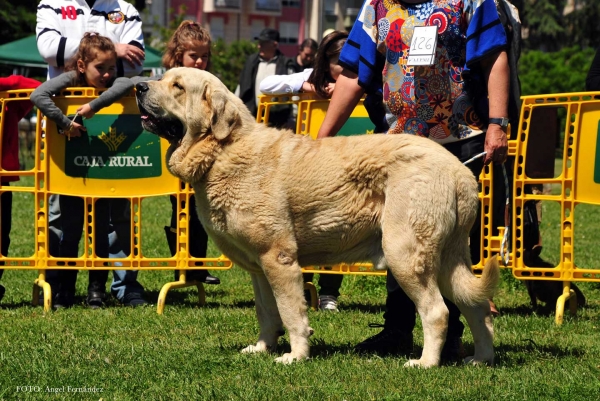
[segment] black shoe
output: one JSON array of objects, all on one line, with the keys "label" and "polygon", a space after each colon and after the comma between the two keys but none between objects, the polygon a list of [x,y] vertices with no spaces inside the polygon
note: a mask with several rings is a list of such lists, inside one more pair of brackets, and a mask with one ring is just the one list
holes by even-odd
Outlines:
[{"label": "black shoe", "polygon": [[131,293],[126,294],[121,303],[125,306],[129,306],[134,307],[146,305],[147,303],[140,294],[135,292],[131,292]]},{"label": "black shoe", "polygon": [[97,309],[103,307],[105,304],[106,297],[106,293],[101,291],[88,291],[87,302],[88,306],[92,309]]},{"label": "black shoe", "polygon": [[220,279],[216,277],[209,274],[207,270],[193,270],[188,272],[186,277],[187,281],[198,281],[206,284],[215,285],[220,284]]},{"label": "black shoe", "polygon": [[442,349],[441,356],[441,364],[454,364],[461,361],[464,356],[464,351],[462,343],[461,337],[448,337]]},{"label": "black shoe", "polygon": [[0,301],[1,301],[5,294],[5,287],[1,285],[0,286]]},{"label": "black shoe", "polygon": [[[53,297],[52,304],[52,308],[56,310],[61,309],[69,308],[73,306],[74,302],[74,292],[68,291],[58,291]],[[42,306],[43,304],[43,294],[42,296]]]},{"label": "black shoe", "polygon": [[355,352],[360,353],[374,353],[382,355],[395,354],[409,355],[413,349],[413,337],[412,332],[407,332],[394,328],[386,328],[384,325],[372,323],[368,326],[373,328],[380,327],[384,328],[381,332],[373,336],[358,344],[354,348]]}]

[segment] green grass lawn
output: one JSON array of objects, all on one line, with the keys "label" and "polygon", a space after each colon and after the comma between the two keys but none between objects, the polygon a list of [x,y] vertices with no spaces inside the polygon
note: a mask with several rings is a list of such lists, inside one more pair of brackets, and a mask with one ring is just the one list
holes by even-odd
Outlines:
[{"label": "green grass lawn", "polygon": [[[449,366],[427,370],[405,369],[405,357],[360,356],[353,353],[353,345],[378,331],[367,327],[370,322],[381,322],[386,289],[383,277],[347,276],[344,280],[339,301],[341,313],[308,312],[315,335],[311,338],[312,354],[309,361],[286,366],[274,364],[274,357],[290,349],[287,337],[282,338],[276,355],[243,355],[238,351],[257,339],[258,331],[249,276],[239,268],[213,273],[223,281],[221,285],[207,287],[207,305],[198,308],[196,291],[192,289],[171,291],[163,316],[157,315],[155,302],[162,285],[172,279],[172,271],[141,272],[139,277],[151,306],[134,309],[123,307],[113,301],[103,310],[90,310],[83,304],[88,277],[82,272],[78,283],[78,304],[71,309],[44,314],[42,308],[30,306],[32,282],[38,276],[35,271],[6,270],[2,282],[8,288],[0,310],[0,400],[386,400],[600,400],[600,286],[596,283],[581,283],[580,287],[588,298],[588,306],[573,317],[566,313],[563,326],[556,326],[552,313],[532,312],[524,286],[504,270],[502,283],[495,300],[502,313],[495,321],[496,367]],[[166,197],[145,200],[143,206],[144,235],[148,237],[144,252],[151,256],[165,256],[169,253],[162,228],[169,222],[170,206]],[[33,198],[27,194],[15,194],[11,255],[30,255],[33,251]],[[600,215],[597,207],[580,206],[576,209],[581,218],[576,225],[581,246],[575,248],[582,264],[592,268],[600,259],[597,228]],[[544,205],[543,231],[546,248],[542,257],[557,261],[558,249],[554,244],[559,226],[557,214],[551,203]],[[415,353],[421,353],[422,329],[415,328]],[[473,351],[472,337],[467,329],[463,338],[467,351]],[[97,388],[103,392],[72,393],[68,388]],[[36,391],[24,392],[20,386],[33,386]],[[215,256],[219,253],[212,247],[210,253]]]}]

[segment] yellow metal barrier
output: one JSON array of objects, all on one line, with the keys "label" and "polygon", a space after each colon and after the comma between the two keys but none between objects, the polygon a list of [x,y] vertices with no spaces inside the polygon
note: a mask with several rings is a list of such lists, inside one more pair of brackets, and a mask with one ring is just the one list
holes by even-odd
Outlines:
[{"label": "yellow metal barrier", "polygon": [[[513,275],[519,279],[563,281],[563,294],[557,302],[555,319],[558,324],[562,323],[565,301],[570,298],[570,309],[573,314],[576,309],[576,300],[569,282],[576,281],[600,282],[600,269],[576,266],[574,262],[575,232],[575,205],[580,204],[600,205],[600,150],[599,146],[600,130],[600,93],[566,93],[523,97],[523,102],[519,130],[515,139],[511,144],[511,151],[516,157],[514,184],[513,248],[514,252]],[[524,223],[523,213],[524,203],[529,200],[553,201],[559,204],[560,212],[560,256],[557,266],[552,268],[530,267],[525,264],[523,247]],[[566,109],[566,123],[564,129],[564,145],[562,169],[556,177],[536,178],[530,177],[526,168],[527,160],[536,149],[528,149],[534,115],[550,108]],[[530,194],[525,192],[525,186],[533,184],[552,186],[556,194]]]},{"label": "yellow metal barrier", "polygon": [[[32,257],[10,257],[0,254],[0,262],[6,268],[39,270],[39,276],[34,285],[33,303],[37,303],[39,287],[44,289],[44,310],[50,309],[50,288],[44,277],[47,269],[122,269],[153,270],[180,269],[180,279],[163,287],[159,295],[158,312],[162,313],[166,294],[170,289],[198,285],[200,302],[204,302],[204,291],[201,283],[185,281],[186,270],[201,268],[220,270],[232,268],[231,262],[223,256],[216,258],[194,258],[189,255],[187,234],[190,196],[194,193],[190,186],[181,183],[167,172],[163,155],[168,145],[166,141],[142,131],[134,97],[126,97],[86,121],[87,137],[69,141],[57,133],[55,125],[49,122],[45,133],[38,124],[35,143],[35,163],[32,169],[19,172],[0,170],[0,176],[33,177],[33,186],[0,186],[0,193],[7,191],[32,193],[34,200],[35,230],[35,249]],[[512,268],[514,276],[520,279],[562,281],[563,293],[556,305],[556,322],[562,323],[565,300],[570,299],[571,312],[575,312],[576,304],[570,285],[572,281],[600,281],[600,269],[582,268],[574,265],[574,224],[575,206],[580,203],[600,205],[600,149],[597,144],[600,137],[600,94],[574,93],[524,97],[519,126],[513,127],[514,137],[509,142],[509,155],[515,159],[512,200],[511,248],[507,267]],[[560,260],[556,268],[527,267],[523,257],[524,231],[523,206],[527,200],[551,200],[560,204],[561,222]],[[541,178],[528,176],[526,167],[533,116],[538,109],[562,107],[568,112],[564,132],[563,170],[555,177]],[[80,258],[61,258],[50,255],[48,235],[48,199],[51,194],[67,194],[85,198],[85,251]],[[177,252],[172,258],[153,258],[145,256],[142,251],[141,219],[142,198],[160,195],[175,195],[178,201]],[[127,198],[131,203],[131,254],[125,258],[103,259],[94,254],[94,223],[95,201],[100,198]],[[297,107],[296,133],[315,136],[327,109],[328,101],[306,94],[295,96],[262,96],[256,121],[267,123],[272,105],[293,104]],[[487,258],[499,252],[505,227],[493,227],[493,171],[488,165],[480,175],[482,215],[481,261],[472,268],[479,274]],[[55,101],[68,115],[97,95],[96,89],[77,88],[64,91]],[[351,265],[303,267],[304,272],[335,274],[385,275],[386,271],[376,271],[370,263]],[[374,132],[363,105],[359,104],[344,129],[344,135],[366,134]],[[7,102],[28,99],[31,91],[0,92],[0,130],[4,123],[3,114]],[[558,195],[525,193],[525,186],[545,184],[558,188]],[[307,285],[314,294],[314,286]],[[313,308],[317,300],[313,297]]]},{"label": "yellow metal barrier", "polygon": [[[261,96],[257,114],[257,122],[266,124],[269,120],[270,109],[275,106],[279,106],[289,104],[297,107],[297,120],[294,122],[296,134],[308,135],[315,139],[321,124],[325,117],[326,112],[329,105],[329,100],[320,98],[313,94],[307,93],[293,95],[265,95]],[[341,128],[338,135],[345,136],[364,134],[373,134],[375,126],[371,121],[361,99],[357,106],[350,115],[349,119]]]},{"label": "yellow metal barrier", "polygon": [[[29,257],[11,257],[0,254],[0,261],[6,269],[39,269],[39,278],[34,282],[33,303],[37,305],[39,288],[44,290],[44,310],[50,309],[51,290],[46,280],[46,269],[70,269],[85,270],[98,269],[155,270],[176,269],[180,271],[179,281],[164,285],[160,293],[157,308],[159,314],[163,312],[166,295],[170,289],[191,286],[198,286],[200,304],[204,303],[205,292],[201,282],[186,282],[186,269],[206,269],[223,270],[231,268],[232,264],[227,258],[194,258],[189,253],[188,221],[190,201],[193,189],[179,181],[167,171],[164,155],[169,142],[142,130],[134,97],[129,96],[102,110],[91,119],[85,121],[87,135],[69,140],[57,132],[55,124],[47,120],[45,131],[38,123],[35,138],[35,161],[32,169],[24,171],[0,171],[0,176],[33,177],[33,186],[0,186],[0,191],[27,192],[34,196],[35,244],[33,255]],[[48,201],[51,194],[61,194],[82,197],[85,203],[84,234],[84,253],[78,258],[62,258],[49,254],[49,219]],[[177,197],[177,239],[175,256],[167,258],[147,257],[142,250],[142,198],[160,195]],[[130,254],[123,258],[100,258],[95,253],[95,201],[101,198],[125,198],[131,202],[130,231]],[[94,88],[72,88],[64,91],[54,100],[67,116],[75,113],[78,107],[98,96]],[[32,90],[0,92],[0,128],[4,127],[3,113],[8,102],[28,99]]]}]

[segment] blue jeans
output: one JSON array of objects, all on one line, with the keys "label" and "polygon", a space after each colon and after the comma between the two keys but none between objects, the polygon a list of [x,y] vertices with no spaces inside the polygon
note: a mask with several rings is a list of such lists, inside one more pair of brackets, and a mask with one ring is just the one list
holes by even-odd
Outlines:
[{"label": "blue jeans", "polygon": [[[125,296],[130,293],[137,293],[141,294],[145,291],[141,284],[137,281],[138,271],[136,270],[113,270],[113,279],[110,290],[112,295],[120,301],[122,302]],[[123,258],[128,256],[121,248],[117,242],[118,240],[118,235],[116,231],[112,231],[108,236],[109,242],[109,258]],[[120,262],[115,262],[116,264]]]},{"label": "blue jeans", "polygon": [[[109,258],[120,258],[127,257],[130,253],[130,242],[131,232],[130,228],[131,212],[130,202],[123,199],[113,199],[111,203],[111,225],[113,230],[108,233],[108,246]],[[110,290],[112,295],[120,301],[123,302],[125,296],[130,293],[134,293],[143,294],[144,290],[141,284],[137,281],[138,270],[113,270],[113,279]]]},{"label": "blue jeans", "polygon": [[[50,252],[52,256],[78,257],[78,244],[81,239],[84,222],[84,203],[82,198],[62,195],[51,195],[49,199],[49,224]],[[96,227],[97,235],[96,253],[101,257],[126,257],[130,252],[130,202],[125,199],[101,199],[97,201],[96,218],[98,222],[111,222],[105,225],[100,224]],[[113,275],[113,281],[111,285],[111,293],[122,302],[125,295],[132,292],[143,293],[143,288],[137,281],[137,271],[114,270]],[[48,270],[47,279],[55,292],[61,288],[68,291],[74,291],[77,271],[73,270]],[[90,274],[90,280],[89,291],[104,291],[104,286],[109,272],[105,270],[92,270]],[[61,208],[70,211],[65,215],[61,215]],[[118,241],[119,237],[126,240]]]}]

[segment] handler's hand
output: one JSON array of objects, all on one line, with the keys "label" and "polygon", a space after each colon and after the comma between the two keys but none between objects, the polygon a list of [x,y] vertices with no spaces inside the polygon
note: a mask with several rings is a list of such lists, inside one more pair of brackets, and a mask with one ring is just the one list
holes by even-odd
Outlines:
[{"label": "handler's hand", "polygon": [[93,111],[88,103],[82,106],[77,109],[77,113],[88,119],[93,117],[95,114],[95,112]]},{"label": "handler's hand", "polygon": [[328,83],[326,89],[325,87],[325,91],[329,97],[331,97],[335,88],[335,83]]},{"label": "handler's hand", "polygon": [[508,142],[506,133],[498,124],[489,124],[486,134],[484,149],[487,152],[483,163],[486,165],[493,161],[494,162],[500,164],[506,161],[508,150]]},{"label": "handler's hand", "polygon": [[68,132],[65,135],[69,137],[81,137],[82,133],[82,132],[87,131],[85,127],[82,125],[75,122],[73,122],[72,125],[72,129]]},{"label": "handler's hand", "polygon": [[132,45],[120,43],[115,43],[115,47],[118,57],[128,62],[133,69],[137,63],[137,65],[142,65],[145,57],[145,53],[144,50]]}]

